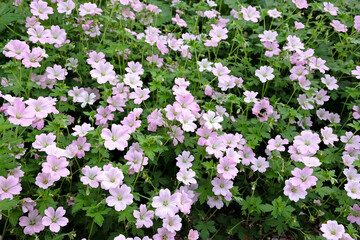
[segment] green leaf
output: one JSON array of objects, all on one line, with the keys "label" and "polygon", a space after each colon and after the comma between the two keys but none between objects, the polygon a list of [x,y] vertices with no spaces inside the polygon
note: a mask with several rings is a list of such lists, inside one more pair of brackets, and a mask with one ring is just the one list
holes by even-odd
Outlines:
[{"label": "green leaf", "polygon": [[3,199],[5,200],[0,201],[0,210],[11,210],[18,202],[17,200]]},{"label": "green leaf", "polygon": [[202,222],[204,221],[199,221],[197,225],[194,227],[200,231],[200,235],[202,239],[208,239],[210,232],[212,233],[216,231],[216,229],[214,225],[215,222],[214,221]]}]

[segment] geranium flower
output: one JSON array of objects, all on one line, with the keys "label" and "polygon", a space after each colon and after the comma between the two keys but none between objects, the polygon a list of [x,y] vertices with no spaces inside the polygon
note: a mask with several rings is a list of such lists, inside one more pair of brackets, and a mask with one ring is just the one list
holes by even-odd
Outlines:
[{"label": "geranium flower", "polygon": [[49,207],[44,211],[45,215],[42,220],[42,224],[45,226],[49,226],[50,230],[53,232],[58,232],[60,231],[60,227],[62,227],[66,226],[69,221],[68,220],[66,217],[62,217],[64,216],[66,212],[63,207],[60,207],[56,209],[56,212],[53,207]]}]

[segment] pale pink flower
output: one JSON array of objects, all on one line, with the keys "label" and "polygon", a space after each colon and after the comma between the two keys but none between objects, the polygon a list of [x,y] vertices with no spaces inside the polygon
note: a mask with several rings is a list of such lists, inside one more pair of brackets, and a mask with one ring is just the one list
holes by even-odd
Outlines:
[{"label": "pale pink flower", "polygon": [[109,192],[112,195],[106,198],[106,202],[108,206],[114,206],[116,211],[120,211],[125,210],[126,206],[131,204],[132,202],[133,204],[133,196],[131,193],[131,188],[124,184],[120,187],[114,188],[110,188]]},{"label": "pale pink flower", "polygon": [[163,219],[163,227],[167,229],[170,232],[175,232],[180,230],[182,225],[181,222],[181,218],[177,215],[173,216],[168,216]]},{"label": "pale pink flower", "polygon": [[332,26],[333,26],[335,31],[340,32],[346,32],[347,30],[347,29],[346,25],[342,24],[339,20],[334,20],[329,24]]},{"label": "pale pink flower", "polygon": [[101,172],[101,168],[100,168],[96,166],[92,167],[86,166],[80,171],[85,175],[81,177],[80,180],[84,185],[89,185],[93,188],[97,188],[99,186],[99,182],[97,178],[97,175]]},{"label": "pale pink flower", "polygon": [[22,127],[30,126],[34,119],[34,111],[28,107],[25,107],[25,103],[19,98],[15,98],[13,101],[12,106],[9,106],[7,110],[7,114],[11,117],[8,118],[9,122],[14,124],[24,126]]},{"label": "pale pink flower", "polygon": [[269,167],[269,163],[266,159],[262,157],[258,157],[258,158],[253,159],[251,168],[254,172],[259,171],[261,173],[265,172],[268,167]]},{"label": "pale pink flower", "polygon": [[339,240],[345,232],[345,229],[343,225],[337,223],[337,221],[333,220],[335,221],[327,221],[326,224],[322,224],[320,228],[320,229],[323,233],[322,236],[326,238],[328,240]]},{"label": "pale pink flower", "polygon": [[163,219],[164,218],[168,216],[176,216],[174,215],[178,212],[178,208],[177,205],[179,194],[173,194],[172,196],[169,189],[161,189],[159,193],[159,196],[154,197],[152,203],[152,207],[156,208],[155,213],[155,215]]},{"label": "pale pink flower", "polygon": [[266,82],[266,81],[274,79],[275,76],[273,74],[274,69],[272,67],[266,66],[261,66],[260,69],[256,70],[255,72],[255,76],[257,76],[263,84],[264,83]]},{"label": "pale pink flower", "polygon": [[243,19],[247,21],[251,21],[255,23],[257,23],[259,18],[260,18],[260,12],[255,9],[257,8],[250,6],[246,7],[248,8],[242,7],[241,9],[241,13],[243,13]]},{"label": "pale pink flower", "polygon": [[329,2],[325,2],[323,3],[324,7],[324,11],[329,13],[334,16],[336,16],[337,15],[338,7],[335,7],[334,4],[333,4]]},{"label": "pale pink flower", "polygon": [[56,64],[52,67],[47,67],[46,69],[46,73],[47,73],[46,77],[50,79],[64,80],[68,73],[66,69],[61,67],[61,66]]},{"label": "pale pink flower", "polygon": [[97,181],[101,182],[101,188],[107,190],[108,190],[112,188],[118,188],[123,182],[124,176],[122,170],[116,167],[109,166],[106,170],[104,166],[104,171],[98,172],[97,177],[96,176]]},{"label": "pale pink flower", "polygon": [[187,23],[182,19],[180,17],[177,13],[174,18],[171,19],[172,21],[176,23],[179,27],[186,27],[187,25]]},{"label": "pale pink flower", "polygon": [[305,198],[307,194],[306,190],[301,186],[300,185],[296,186],[292,184],[290,180],[286,180],[285,183],[284,191],[284,195],[288,196],[290,200],[296,202],[300,199],[305,199]]},{"label": "pale pink flower", "polygon": [[211,183],[213,186],[212,191],[213,191],[215,195],[220,195],[225,196],[231,191],[229,191],[233,186],[233,182],[230,180],[224,179],[222,176],[221,178],[215,177],[211,182]]},{"label": "pale pink flower", "polygon": [[107,149],[112,150],[116,149],[120,151],[123,151],[128,145],[127,140],[131,137],[128,133],[128,127],[123,126],[121,125],[113,124],[111,128],[111,132],[108,128],[104,128],[102,131],[101,136],[105,141],[104,145]]},{"label": "pale pink flower", "polygon": [[58,4],[57,9],[59,13],[65,13],[66,15],[70,15],[72,11],[75,7],[75,3],[71,0],[66,0],[68,1],[62,1],[64,2],[59,1]]},{"label": "pale pink flower", "polygon": [[55,182],[50,173],[39,173],[36,178],[35,184],[39,187],[45,189],[46,189],[52,185]]},{"label": "pale pink flower", "polygon": [[150,210],[148,211],[146,206],[145,204],[141,204],[139,210],[141,211],[135,210],[134,209],[133,215],[136,219],[136,227],[138,228],[142,228],[144,225],[147,229],[148,228],[154,225],[152,220],[154,217],[154,211]]},{"label": "pale pink flower", "polygon": [[23,216],[19,218],[19,225],[23,227],[25,227],[24,230],[24,234],[33,235],[34,233],[38,233],[42,231],[45,227],[42,222],[43,217],[39,214],[37,209],[35,210],[30,210],[28,216]]},{"label": "pale pink flower", "polygon": [[267,12],[270,17],[275,18],[280,18],[281,16],[281,12],[280,12],[276,9],[270,9],[272,10],[268,10]]},{"label": "pale pink flower", "polygon": [[46,134],[42,133],[44,134],[36,135],[35,138],[35,142],[32,143],[32,147],[36,149],[40,149],[38,150],[43,151],[46,150],[44,149],[51,145],[56,145],[55,141],[56,137],[53,133]]},{"label": "pale pink flower", "polygon": [[66,212],[63,207],[60,207],[56,209],[56,212],[53,207],[49,207],[44,211],[45,215],[42,220],[42,224],[45,226],[49,226],[50,230],[53,232],[58,232],[60,231],[60,227],[62,227],[66,226],[69,221],[68,220],[66,217],[62,217],[64,216]]},{"label": "pale pink flower", "polygon": [[69,162],[64,158],[58,158],[55,156],[47,156],[47,162],[42,163],[42,171],[45,173],[49,173],[54,181],[58,181],[61,177],[65,177],[69,175],[70,173],[70,171],[66,168],[69,164]]},{"label": "pale pink flower", "polygon": [[113,65],[107,62],[104,62],[100,61],[99,63],[95,64],[95,68],[94,69],[90,71],[92,78],[96,78],[98,83],[101,84],[105,83],[109,81],[111,82],[112,81],[116,78],[116,74],[114,70],[112,69],[114,68]]},{"label": "pale pink flower", "polygon": [[12,199],[15,197],[12,195],[19,195],[22,189],[20,182],[20,179],[15,177],[11,175],[10,175],[6,178],[5,178],[2,176],[0,176],[0,201],[4,199]]},{"label": "pale pink flower", "polygon": [[30,3],[31,10],[30,10],[33,15],[36,16],[40,16],[38,17],[42,20],[44,20],[48,19],[48,14],[53,14],[53,8],[49,7],[48,8],[48,3],[41,0],[35,0]]}]

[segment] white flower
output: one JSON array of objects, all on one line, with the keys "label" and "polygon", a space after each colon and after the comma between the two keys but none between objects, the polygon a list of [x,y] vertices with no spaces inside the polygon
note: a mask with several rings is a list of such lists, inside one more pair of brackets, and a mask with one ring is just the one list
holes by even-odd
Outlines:
[{"label": "white flower", "polygon": [[222,128],[221,124],[219,124],[223,121],[223,117],[219,116],[216,116],[215,112],[214,112],[210,110],[208,113],[203,114],[203,118],[206,122],[205,121],[205,126],[209,129],[213,129],[217,130]]}]

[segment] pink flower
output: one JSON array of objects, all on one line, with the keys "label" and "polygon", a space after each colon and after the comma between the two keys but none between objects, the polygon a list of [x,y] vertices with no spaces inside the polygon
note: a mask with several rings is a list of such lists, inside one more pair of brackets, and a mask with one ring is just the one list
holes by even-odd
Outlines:
[{"label": "pink flower", "polygon": [[153,240],[161,240],[165,239],[174,240],[175,238],[176,232],[171,232],[166,229],[167,228],[161,227],[163,228],[158,228],[158,233],[153,236]]},{"label": "pink flower", "polygon": [[310,167],[317,167],[321,165],[321,163],[319,159],[315,157],[304,156],[299,159],[299,160],[305,164],[305,166]]},{"label": "pink flower", "polygon": [[128,127],[127,127],[120,125],[113,124],[111,128],[111,132],[109,129],[105,128],[102,130],[101,136],[105,141],[104,145],[107,149],[112,150],[116,149],[120,151],[123,151],[128,145],[127,140],[131,137],[128,133]]},{"label": "pink flower", "polygon": [[296,51],[304,49],[304,44],[302,43],[301,42],[300,38],[299,38],[295,36],[289,35],[287,38],[287,45],[282,49],[292,51]]},{"label": "pink flower", "polygon": [[144,166],[148,165],[148,158],[142,153],[144,152],[135,151],[137,150],[131,151],[129,150],[124,157],[127,160],[126,165],[130,165],[128,172],[132,174],[136,172],[136,173],[143,170]]},{"label": "pink flower", "polygon": [[275,18],[280,18],[281,16],[281,12],[277,11],[277,9],[270,9],[272,10],[268,10],[267,12],[270,17]]},{"label": "pink flower", "polygon": [[142,75],[144,72],[144,68],[143,70],[142,65],[140,62],[136,62],[132,61],[130,62],[128,62],[128,66],[129,67],[125,68],[126,72],[133,74],[140,75]]},{"label": "pink flower", "polygon": [[352,109],[354,110],[353,114],[352,114],[354,118],[355,120],[356,118],[356,120],[360,118],[360,107],[355,105],[354,105]]},{"label": "pink flower", "polygon": [[257,35],[259,36],[261,42],[276,42],[276,38],[278,35],[279,34],[275,31],[267,30],[265,30],[263,34],[261,34]]},{"label": "pink flower", "polygon": [[40,151],[44,151],[46,147],[47,147],[51,145],[57,146],[56,145],[55,141],[56,137],[53,133],[46,134],[42,133],[44,134],[36,135],[35,138],[35,142],[32,143],[32,147],[36,149],[39,149]]},{"label": "pink flower", "polygon": [[321,82],[326,85],[326,87],[330,90],[338,89],[339,86],[335,83],[337,83],[337,80],[335,79],[336,78],[331,76],[328,74],[323,75],[326,77],[321,78]]},{"label": "pink flower", "polygon": [[187,25],[187,23],[182,19],[180,17],[177,13],[174,19],[173,17],[171,20],[176,23],[179,27],[186,27]]},{"label": "pink flower", "polygon": [[97,53],[96,51],[91,51],[89,54],[89,58],[87,59],[87,63],[91,65],[92,68],[95,68],[97,64],[101,62],[101,63],[105,63],[106,62],[105,58],[105,54],[101,52]]},{"label": "pink flower", "polygon": [[176,161],[177,159],[176,166],[177,166],[181,169],[186,169],[191,167],[192,165],[192,163],[190,163],[194,160],[194,156],[191,155],[189,151],[183,151],[182,154],[177,156]]},{"label": "pink flower", "polygon": [[354,29],[358,31],[359,33],[360,29],[360,16],[358,15],[359,16],[355,16],[354,19]]},{"label": "pink flower", "polygon": [[41,62],[42,61],[44,57],[48,57],[45,50],[38,47],[34,47],[31,51],[24,52],[22,55],[23,57],[22,64],[27,68],[36,68],[41,66],[39,62]]},{"label": "pink flower", "polygon": [[212,37],[213,40],[218,42],[220,41],[228,38],[228,34],[227,36],[228,30],[225,28],[220,27],[216,26],[213,26],[209,33],[209,36]]},{"label": "pink flower", "polygon": [[171,193],[169,189],[161,189],[159,193],[159,196],[154,197],[152,203],[152,207],[156,208],[155,213],[155,215],[162,219],[168,216],[175,216],[175,215],[178,211],[177,202],[178,204],[178,199],[179,195],[175,194],[171,195]]},{"label": "pink flower", "polygon": [[347,29],[346,25],[342,24],[339,20],[334,20],[329,24],[332,26],[333,26],[335,31],[340,32],[346,32],[347,30]]},{"label": "pink flower", "polygon": [[123,182],[124,176],[122,170],[116,167],[113,167],[109,164],[106,168],[104,165],[104,171],[98,172],[97,177],[96,176],[97,181],[101,182],[101,188],[107,190],[108,190],[111,188],[118,188]]},{"label": "pink flower", "polygon": [[348,218],[346,219],[352,223],[356,222],[359,226],[360,224],[360,208],[358,204],[354,204],[351,208],[350,206],[351,214],[347,217]]},{"label": "pink flower", "polygon": [[34,233],[38,233],[42,231],[45,227],[42,222],[42,216],[38,214],[38,210],[31,210],[26,218],[26,216],[19,217],[19,225],[23,227],[25,227],[24,230],[24,234],[33,235]]},{"label": "pink flower", "polygon": [[329,144],[334,147],[334,142],[337,141],[338,141],[338,139],[337,135],[333,134],[333,129],[329,127],[325,127],[321,129],[321,136],[322,134],[324,144],[330,145]]},{"label": "pink flower", "polygon": [[153,225],[153,221],[152,220],[154,217],[154,211],[150,210],[148,211],[145,204],[141,204],[139,210],[141,211],[134,210],[133,215],[136,219],[136,228],[141,228],[144,226],[147,228],[151,227]]},{"label": "pink flower", "polygon": [[196,230],[191,229],[189,232],[188,237],[189,240],[197,240],[199,237],[199,232]]},{"label": "pink flower", "polygon": [[345,229],[343,225],[337,223],[337,221],[333,220],[335,221],[327,221],[326,224],[322,224],[320,229],[323,233],[322,236],[326,238],[328,240],[339,240],[345,232]]},{"label": "pink flower", "polygon": [[130,73],[126,74],[125,73],[124,82],[125,84],[129,86],[129,87],[134,89],[137,88],[141,87],[143,86],[143,82],[140,79],[139,75]]},{"label": "pink flower", "polygon": [[15,177],[11,175],[10,175],[6,178],[5,178],[2,176],[0,176],[0,200],[7,199],[13,199],[13,195],[19,195],[22,189],[20,182],[20,179]]},{"label": "pink flower", "polygon": [[203,114],[202,118],[205,120],[205,124],[204,124],[208,129],[212,129],[217,130],[222,128],[221,124],[219,124],[223,121],[223,117],[219,116],[216,116],[214,111],[209,110],[208,113]]},{"label": "pink flower", "polygon": [[80,171],[85,175],[80,178],[81,182],[85,185],[89,185],[93,188],[97,188],[99,185],[98,178],[97,180],[97,175],[101,172],[101,168],[100,168],[96,166],[92,167],[86,166]]},{"label": "pink flower", "polygon": [[275,151],[273,150],[281,151],[285,151],[285,147],[282,145],[290,143],[289,142],[288,139],[282,139],[280,135],[278,135],[274,138],[276,139],[269,139],[267,148],[269,151]]},{"label": "pink flower", "polygon": [[52,67],[47,67],[46,69],[47,75],[45,76],[50,79],[65,80],[65,75],[66,77],[68,73],[66,69],[61,67],[60,65],[54,64],[54,66]]},{"label": "pink flower", "polygon": [[20,125],[24,127],[29,126],[30,126],[34,119],[33,116],[34,116],[34,112],[28,107],[26,109],[25,104],[20,98],[15,98],[11,107],[10,105],[7,110],[8,115],[10,116],[8,120],[12,123],[16,125]]},{"label": "pink flower", "polygon": [[261,66],[260,69],[255,71],[255,76],[259,77],[260,81],[263,83],[264,83],[269,80],[272,80],[275,76],[271,73],[273,73],[274,69],[268,66]]},{"label": "pink flower", "polygon": [[195,173],[194,171],[190,169],[186,169],[182,168],[183,169],[180,169],[176,176],[178,180],[186,185],[195,184],[197,183],[194,177],[195,177]]},{"label": "pink flower", "polygon": [[249,21],[253,21],[251,22],[257,23],[259,18],[260,18],[260,12],[255,9],[257,8],[250,6],[247,7],[249,8],[242,7],[241,9],[241,13],[243,13],[243,16],[244,20]]},{"label": "pink flower", "polygon": [[313,155],[319,150],[319,146],[318,145],[321,141],[317,133],[313,133],[309,130],[305,130],[301,132],[301,135],[297,136],[295,136],[293,143],[296,148],[297,149],[298,149],[301,154],[308,155]]},{"label": "pink flower", "polygon": [[326,61],[320,58],[312,57],[309,60],[309,65],[311,69],[317,69],[322,73],[326,73],[324,72],[330,69],[325,65]]},{"label": "pink flower", "polygon": [[253,165],[252,164],[251,168],[254,172],[258,171],[262,173],[266,171],[266,170],[269,166],[269,162],[267,161],[266,160],[266,159],[262,157],[257,157],[259,158],[255,158],[251,161]]},{"label": "pink flower", "polygon": [[98,83],[101,84],[105,83],[109,81],[111,82],[112,81],[116,78],[116,74],[114,70],[113,71],[114,66],[109,63],[100,61],[99,63],[95,64],[95,68],[92,70],[90,72],[92,78],[96,78]]},{"label": "pink flower", "polygon": [[87,123],[83,123],[82,125],[75,125],[77,126],[73,127],[74,133],[73,133],[70,135],[82,137],[86,136],[88,132],[94,130],[94,129],[91,125]]},{"label": "pink flower", "polygon": [[314,176],[312,176],[313,170],[312,168],[306,167],[302,169],[296,168],[291,172],[294,177],[290,178],[291,184],[295,186],[299,186],[303,188],[304,189],[306,189],[312,186],[315,186],[318,179]]},{"label": "pink flower", "polygon": [[66,42],[66,33],[64,29],[62,29],[58,26],[51,26],[50,33],[50,34],[48,38],[48,43],[53,44],[55,44],[55,47],[59,47],[56,45],[60,45]]},{"label": "pink flower", "polygon": [[72,11],[75,7],[75,3],[71,0],[66,0],[68,1],[58,2],[58,6],[57,9],[59,13],[65,13],[66,15],[70,15]]},{"label": "pink flower", "polygon": [[305,25],[303,23],[295,21],[294,23],[296,30],[299,30],[305,28]]},{"label": "pink flower", "polygon": [[97,14],[101,15],[102,10],[100,8],[99,9],[95,3],[91,3],[90,2],[82,4],[81,4],[79,8],[79,15],[83,17],[83,16],[88,15],[95,16],[93,15]]},{"label": "pink flower", "polygon": [[323,3],[324,7],[324,11],[329,13],[334,16],[336,16],[337,15],[338,7],[335,7],[334,4],[333,4],[329,2],[325,2]]},{"label": "pink flower", "polygon": [[231,72],[230,71],[226,66],[224,66],[220,63],[215,63],[215,67],[213,69],[212,67],[212,72],[215,76],[220,77],[226,75],[227,75]]},{"label": "pink flower", "polygon": [[49,97],[43,98],[45,97],[40,97],[37,99],[29,99],[26,101],[24,102],[28,105],[28,109],[34,112],[34,117],[41,119],[45,118],[49,115],[47,114],[53,113],[57,114],[58,112],[54,106],[55,104],[56,99]]},{"label": "pink flower", "polygon": [[210,196],[208,196],[208,199],[207,204],[208,204],[210,208],[217,207],[215,208],[220,209],[224,206],[223,197],[220,195],[216,195],[212,197]]},{"label": "pink flower", "polygon": [[30,9],[31,13],[35,16],[40,16],[38,17],[42,20],[44,20],[48,19],[48,14],[53,14],[53,9],[50,7],[48,7],[48,3],[41,0],[35,0],[30,3],[31,11]]},{"label": "pink flower", "polygon": [[26,43],[25,41],[15,40],[10,40],[5,46],[3,49],[3,54],[7,57],[11,58],[14,57],[19,60],[23,59],[24,58],[24,54],[30,52],[30,48],[29,47]]},{"label": "pink flower", "polygon": [[54,232],[59,232],[61,227],[67,226],[68,220],[66,217],[62,217],[64,216],[66,212],[63,207],[60,207],[56,209],[56,212],[53,207],[48,207],[44,212],[46,216],[44,216],[42,220],[42,224],[45,226],[49,226],[51,231]]},{"label": "pink flower", "polygon": [[306,8],[304,9],[308,8],[308,4],[306,0],[292,0],[292,1],[296,6],[297,8],[301,9]]},{"label": "pink flower", "polygon": [[133,196],[131,193],[131,188],[127,186],[125,184],[120,187],[114,188],[110,188],[110,190],[109,191],[112,196],[110,196],[106,198],[106,202],[108,206],[115,206],[115,210],[118,211],[120,211],[125,210],[126,206],[131,204],[132,202],[133,204]]},{"label": "pink flower", "polygon": [[163,219],[163,227],[167,229],[170,232],[175,232],[180,230],[182,225],[181,222],[181,218],[177,215],[173,216],[168,216]]},{"label": "pink flower", "polygon": [[346,184],[345,185],[345,189],[347,192],[347,194],[350,198],[355,199],[360,199],[360,182],[350,181]]},{"label": "pink flower", "polygon": [[96,124],[105,124],[108,122],[106,121],[112,120],[114,119],[114,115],[108,106],[105,108],[102,106],[100,106],[97,110],[97,114],[95,114],[96,122]]},{"label": "pink flower", "polygon": [[290,180],[286,180],[285,183],[284,191],[284,195],[288,196],[290,200],[296,202],[300,199],[305,199],[305,198],[307,194],[306,190],[301,186],[300,185],[296,186],[292,184]]},{"label": "pink flower", "polygon": [[147,88],[143,89],[139,88],[135,88],[134,90],[135,92],[130,93],[129,99],[134,99],[134,103],[136,104],[140,104],[144,101],[149,98],[149,96],[150,90]]},{"label": "pink flower", "polygon": [[219,163],[217,166],[217,171],[223,178],[228,180],[233,179],[235,178],[238,172],[238,170],[236,167],[237,163],[231,158],[227,157],[222,157],[224,158],[221,158]]},{"label": "pink flower", "polygon": [[64,158],[58,158],[54,156],[47,156],[47,162],[44,162],[42,165],[42,170],[44,173],[48,173],[51,174],[52,178],[54,181],[58,181],[61,177],[65,177],[69,175],[70,173],[70,171],[66,168],[69,164],[69,162]]},{"label": "pink flower", "polygon": [[35,184],[41,188],[46,189],[52,185],[55,182],[50,173],[39,173],[36,178],[36,180]]},{"label": "pink flower", "polygon": [[23,198],[22,205],[22,209],[23,213],[29,212],[34,210],[34,206],[36,206],[36,202],[34,201],[30,198],[25,198],[24,200]]},{"label": "pink flower", "polygon": [[353,75],[358,79],[360,79],[360,66],[356,66],[356,69],[351,71],[352,75]]},{"label": "pink flower", "polygon": [[224,179],[222,176],[221,178],[215,177],[211,182],[211,183],[213,186],[212,191],[213,191],[215,195],[219,195],[226,196],[226,195],[231,192],[229,191],[233,186],[233,182],[230,180]]},{"label": "pink flower", "polygon": [[50,30],[45,30],[43,26],[39,25],[37,25],[33,27],[28,29],[27,32],[30,36],[29,40],[34,43],[41,42],[39,43],[44,44],[48,42],[48,39],[50,35]]},{"label": "pink flower", "polygon": [[269,101],[268,100],[264,98],[259,102],[255,102],[255,103],[252,109],[252,113],[258,117],[261,123],[262,122],[267,121],[269,116],[272,114],[273,114],[273,106],[271,106]]}]

